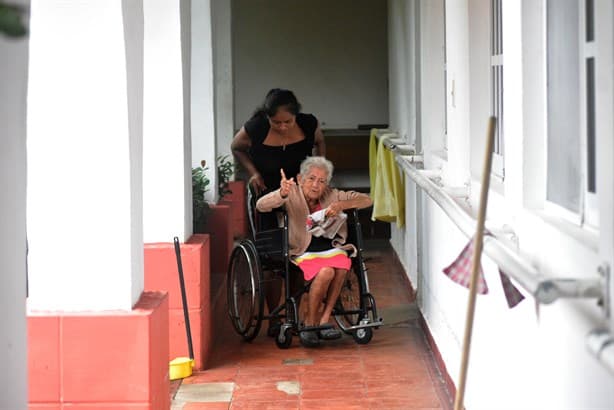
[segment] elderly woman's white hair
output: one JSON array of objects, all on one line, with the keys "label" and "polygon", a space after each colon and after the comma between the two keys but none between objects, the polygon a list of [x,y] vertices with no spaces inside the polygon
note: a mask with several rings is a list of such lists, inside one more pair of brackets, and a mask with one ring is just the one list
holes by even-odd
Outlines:
[{"label": "elderly woman's white hair", "polygon": [[310,169],[314,167],[327,171],[327,184],[331,181],[334,169],[333,163],[324,157],[320,156],[310,156],[301,162],[300,167],[300,174],[305,177],[306,177]]}]

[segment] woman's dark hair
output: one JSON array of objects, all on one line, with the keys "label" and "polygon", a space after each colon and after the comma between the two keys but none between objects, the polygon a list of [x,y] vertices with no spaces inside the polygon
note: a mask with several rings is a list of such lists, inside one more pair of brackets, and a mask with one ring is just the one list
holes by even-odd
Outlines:
[{"label": "woman's dark hair", "polygon": [[263,105],[258,108],[254,114],[254,116],[264,114],[269,117],[271,117],[275,115],[281,107],[285,107],[290,114],[296,115],[300,112],[301,106],[293,92],[286,89],[274,88],[269,91],[266,96]]}]

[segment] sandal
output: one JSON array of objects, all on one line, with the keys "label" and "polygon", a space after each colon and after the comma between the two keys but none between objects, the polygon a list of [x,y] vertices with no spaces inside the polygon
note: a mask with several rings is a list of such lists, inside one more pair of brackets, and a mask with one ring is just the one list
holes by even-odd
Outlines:
[{"label": "sandal", "polygon": [[313,331],[301,331],[299,334],[300,343],[305,347],[315,347],[319,346],[320,342],[317,334]]}]

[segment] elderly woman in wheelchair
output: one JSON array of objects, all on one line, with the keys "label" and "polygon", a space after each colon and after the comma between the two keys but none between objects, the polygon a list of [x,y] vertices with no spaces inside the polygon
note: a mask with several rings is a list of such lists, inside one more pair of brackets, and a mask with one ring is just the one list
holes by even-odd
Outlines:
[{"label": "elderly woman in wheelchair", "polygon": [[[352,191],[340,191],[329,186],[333,171],[332,163],[322,157],[309,157],[302,162],[297,180],[287,178],[280,169],[280,187],[256,201],[253,195],[248,195],[248,212],[252,236],[236,243],[230,258],[227,280],[228,313],[235,331],[249,342],[256,337],[264,320],[280,324],[275,333],[275,342],[279,348],[291,347],[293,335],[298,334],[303,345],[311,347],[319,344],[321,339],[336,339],[342,334],[329,323],[332,315],[342,332],[351,335],[358,344],[366,344],[372,339],[373,331],[384,323],[378,316],[375,301],[369,290],[366,267],[362,257],[362,236],[357,209],[370,206],[372,202],[368,195]],[[285,297],[278,306],[269,306],[268,315],[264,314],[264,301],[267,288],[277,277],[285,281]],[[275,211],[281,221],[279,228],[261,229],[257,223],[256,209],[261,212]],[[299,318],[299,302],[307,291],[308,312],[302,324]]]},{"label": "elderly woman in wheelchair", "polygon": [[[373,203],[367,194],[351,191],[332,190],[329,186],[333,171],[333,164],[323,157],[314,156],[306,159],[302,162],[297,180],[286,178],[284,172],[280,170],[281,181],[279,189],[268,194],[259,199],[256,206],[259,212],[268,212],[283,205],[288,215],[289,233],[289,253],[293,262],[302,270],[305,281],[309,282],[308,313],[299,335],[302,344],[309,347],[317,346],[321,339],[327,340],[341,338],[341,332],[330,325],[329,320],[339,296],[352,263],[349,256],[355,256],[356,250],[354,245],[346,243],[347,233],[346,215],[344,210],[368,207]],[[323,311],[319,314],[322,302],[325,302]]]}]

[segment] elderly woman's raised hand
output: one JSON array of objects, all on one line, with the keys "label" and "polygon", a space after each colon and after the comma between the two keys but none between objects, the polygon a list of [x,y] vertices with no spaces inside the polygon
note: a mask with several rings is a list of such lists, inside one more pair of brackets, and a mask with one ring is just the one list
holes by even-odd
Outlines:
[{"label": "elderly woman's raised hand", "polygon": [[282,168],[280,171],[281,176],[280,189],[280,194],[283,198],[287,197],[290,191],[290,190],[295,184],[294,178],[287,179],[283,170]]}]

